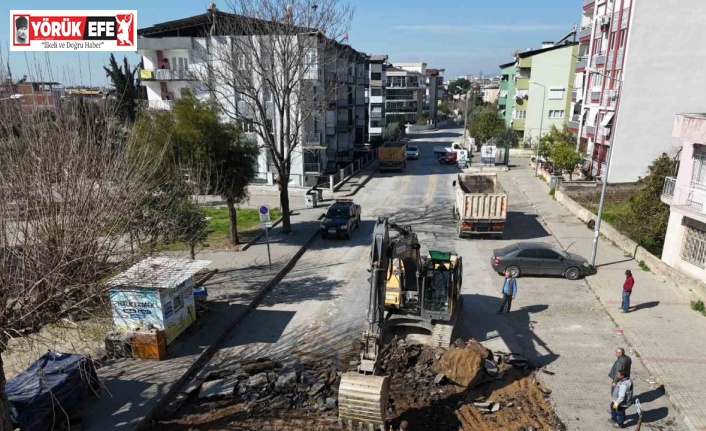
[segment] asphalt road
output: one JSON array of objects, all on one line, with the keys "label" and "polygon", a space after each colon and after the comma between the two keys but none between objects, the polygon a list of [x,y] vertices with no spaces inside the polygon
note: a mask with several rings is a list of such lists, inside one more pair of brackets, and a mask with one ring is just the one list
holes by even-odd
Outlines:
[{"label": "asphalt road", "polygon": [[[453,198],[452,182],[458,172],[456,166],[439,166],[432,152],[433,146],[460,140],[461,129],[444,129],[415,135],[414,140],[420,147],[420,160],[408,161],[405,173],[378,173],[354,198],[363,208],[363,222],[351,240],[317,239],[291,272],[266,298],[257,310],[240,324],[211,363],[224,365],[250,357],[268,356],[283,360],[294,358],[330,358],[335,361],[364,331],[369,288],[368,259],[372,229],[377,216],[386,215],[399,224],[410,224],[418,235],[424,252],[430,249],[456,252],[464,258],[464,306],[457,335],[463,338],[475,338],[493,349],[521,353],[544,365],[554,374],[541,374],[553,392],[552,399],[559,415],[571,430],[608,429],[609,380],[607,375],[614,359],[612,352],[624,342],[615,325],[584,281],[535,277],[519,279],[519,293],[510,315],[495,315],[500,303],[501,276],[492,271],[489,262],[492,250],[516,241],[535,240],[557,244],[534,210],[532,203],[517,187],[515,172],[530,168],[523,164],[498,177],[510,194],[507,228],[503,239],[458,239],[451,210]],[[684,429],[659,387],[649,384],[650,376],[636,359],[633,366],[636,393],[643,401],[643,408],[649,412],[643,425],[645,429],[674,430]],[[635,416],[631,410],[630,423],[634,424]]]}]

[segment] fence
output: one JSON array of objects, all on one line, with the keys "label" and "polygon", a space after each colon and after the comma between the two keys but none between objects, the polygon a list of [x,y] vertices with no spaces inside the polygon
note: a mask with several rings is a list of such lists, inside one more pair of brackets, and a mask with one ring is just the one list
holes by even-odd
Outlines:
[{"label": "fence", "polygon": [[335,191],[352,176],[367,166],[376,159],[376,153],[371,152],[349,164],[346,168],[341,169],[335,174],[329,176],[329,185],[331,192]]}]

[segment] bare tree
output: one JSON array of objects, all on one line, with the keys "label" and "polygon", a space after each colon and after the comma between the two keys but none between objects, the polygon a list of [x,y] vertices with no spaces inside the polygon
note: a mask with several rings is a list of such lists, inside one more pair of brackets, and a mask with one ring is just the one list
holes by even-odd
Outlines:
[{"label": "bare tree", "polygon": [[279,190],[284,232],[291,232],[288,190],[291,178],[293,161],[303,156],[302,142],[307,133],[311,133],[325,121],[324,113],[339,96],[341,86],[327,76],[335,77],[338,71],[348,70],[349,65],[343,54],[351,49],[335,41],[348,29],[352,15],[352,7],[342,0],[231,0],[228,5],[232,13],[210,10],[211,24],[208,34],[198,40],[195,57],[194,72],[198,81],[202,84],[200,95],[207,94],[221,106],[225,116],[241,123],[244,131],[255,135],[260,146],[267,155],[266,169],[274,169]]},{"label": "bare tree", "polygon": [[[5,352],[11,340],[31,336],[56,323],[72,313],[105,310],[108,301],[104,280],[113,273],[132,264],[142,256],[142,247],[132,248],[128,239],[130,229],[136,227],[142,230],[161,229],[161,225],[151,225],[139,217],[147,201],[158,193],[164,193],[161,157],[165,152],[143,151],[144,147],[111,109],[100,110],[100,127],[87,127],[86,113],[66,103],[54,116],[32,117],[23,116],[16,101],[0,101],[0,354]],[[5,370],[0,356],[0,430],[12,430],[5,387]]]}]

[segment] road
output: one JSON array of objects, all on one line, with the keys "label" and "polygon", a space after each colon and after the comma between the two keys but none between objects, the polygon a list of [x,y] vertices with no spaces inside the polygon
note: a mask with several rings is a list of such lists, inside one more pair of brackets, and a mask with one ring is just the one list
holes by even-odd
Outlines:
[{"label": "road", "polygon": [[[368,254],[375,217],[386,215],[399,224],[410,224],[418,235],[424,252],[429,249],[455,251],[464,258],[464,304],[458,336],[477,339],[492,349],[521,353],[545,365],[551,373],[542,376],[552,390],[552,398],[559,416],[571,430],[606,429],[609,398],[608,372],[614,359],[611,353],[625,342],[614,324],[584,280],[570,281],[559,278],[520,278],[518,296],[509,315],[495,315],[500,303],[501,276],[491,270],[489,260],[493,250],[519,240],[536,240],[557,244],[534,209],[532,203],[518,188],[517,182],[528,165],[522,164],[498,177],[510,194],[507,230],[503,239],[458,239],[452,214],[452,182],[457,172],[456,166],[439,166],[432,152],[433,146],[459,140],[462,129],[444,129],[415,135],[413,141],[420,147],[420,160],[409,161],[404,173],[378,173],[354,198],[363,207],[363,223],[351,240],[317,239],[296,266],[251,315],[240,324],[212,362],[216,366],[264,355],[284,360],[295,358],[329,358],[334,361],[347,359],[340,356],[363,331],[368,303]],[[675,430],[684,429],[661,389],[650,382],[651,378],[638,359],[632,364],[636,392],[647,411],[644,429]],[[636,415],[630,414],[628,424],[634,424]]]}]

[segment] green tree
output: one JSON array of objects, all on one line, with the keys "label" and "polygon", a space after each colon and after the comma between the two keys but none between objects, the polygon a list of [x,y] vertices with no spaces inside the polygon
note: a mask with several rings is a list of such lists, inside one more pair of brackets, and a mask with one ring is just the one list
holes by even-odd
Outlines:
[{"label": "green tree", "polygon": [[208,223],[202,209],[187,195],[183,197],[179,203],[171,212],[171,218],[168,231],[169,235],[167,239],[170,242],[183,242],[189,249],[191,259],[195,259],[195,249],[197,245],[204,242],[208,235]]},{"label": "green tree", "polygon": [[564,170],[568,170],[570,180],[572,180],[573,170],[585,160],[585,155],[577,151],[574,144],[565,142],[560,142],[553,145],[549,151],[549,156],[556,169]]},{"label": "green tree", "polygon": [[565,126],[560,131],[556,126],[552,125],[548,133],[541,137],[539,144],[539,156],[545,158],[550,158],[551,148],[558,144],[565,144],[569,146],[576,146],[577,139],[576,134],[572,132]]},{"label": "green tree", "polygon": [[138,86],[136,78],[137,71],[142,67],[142,62],[133,68],[130,67],[126,56],[124,57],[122,66],[118,65],[114,55],[111,52],[109,67],[104,67],[107,76],[113,84],[118,102],[117,114],[125,121],[134,122],[136,118],[137,103],[138,95]]},{"label": "green tree", "polygon": [[256,144],[245,137],[240,127],[230,122],[225,123],[220,120],[219,107],[211,102],[201,102],[192,97],[177,100],[172,111],[174,128],[171,137],[177,166],[188,169],[191,181],[201,182],[201,178],[207,183],[210,193],[218,194],[224,198],[229,211],[230,239],[232,246],[240,243],[237,227],[237,219],[236,204],[247,198],[247,185],[253,181],[257,173],[256,166],[259,150]]},{"label": "green tree", "polygon": [[428,117],[424,115],[422,115],[417,118],[415,122],[416,125],[427,125],[428,121]]},{"label": "green tree", "polygon": [[627,199],[627,211],[617,222],[617,228],[652,253],[660,257],[664,244],[670,212],[669,206],[660,201],[664,182],[666,177],[674,174],[677,164],[676,160],[664,153],[651,163],[648,169],[648,175],[637,182],[644,187]]},{"label": "green tree", "polygon": [[469,132],[470,136],[476,139],[476,145],[479,146],[505,132],[507,128],[504,119],[498,114],[496,110],[485,108],[476,108],[473,113],[473,117],[469,116]]},{"label": "green tree", "polygon": [[393,141],[391,142],[397,141],[403,137],[405,133],[404,125],[400,123],[396,122],[392,122],[387,125],[384,132],[384,139],[387,141]]},{"label": "green tree", "polygon": [[468,79],[464,78],[459,78],[450,82],[448,88],[448,92],[450,95],[457,94],[468,91],[471,87],[472,83]]}]

